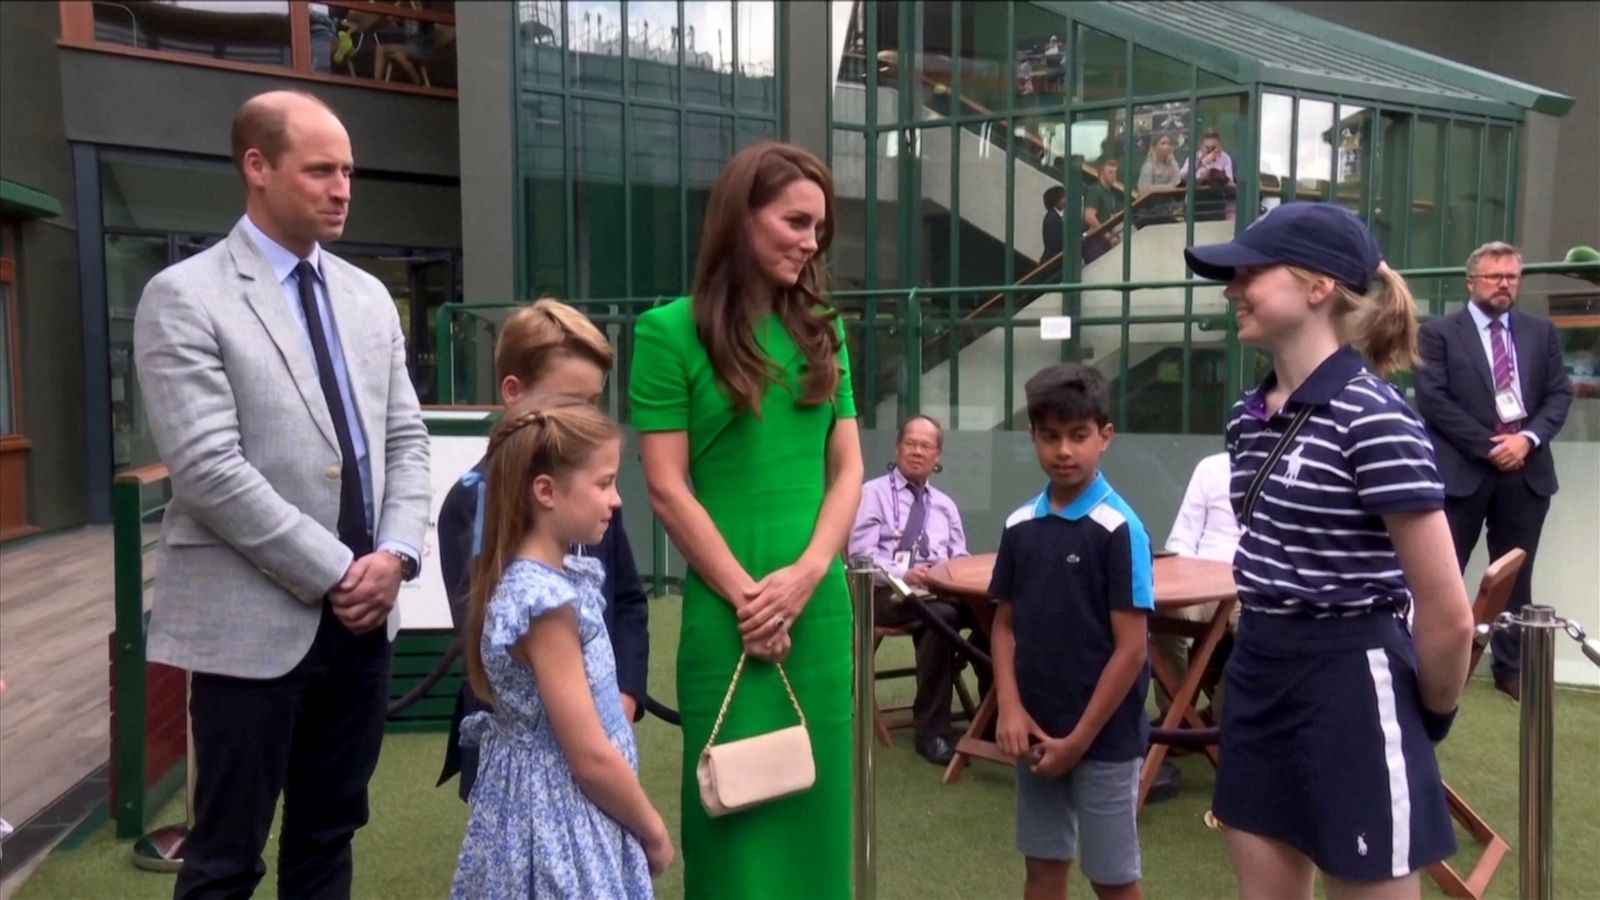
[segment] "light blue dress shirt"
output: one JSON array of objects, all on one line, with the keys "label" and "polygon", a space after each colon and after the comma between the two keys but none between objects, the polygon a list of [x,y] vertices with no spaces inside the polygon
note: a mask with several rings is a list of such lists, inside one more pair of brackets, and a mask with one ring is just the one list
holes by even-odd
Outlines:
[{"label": "light blue dress shirt", "polygon": [[[320,318],[324,324],[336,382],[344,408],[349,433],[358,462],[366,523],[370,532],[374,521],[374,510],[370,455],[353,394],[336,319],[332,312],[321,262],[320,245],[315,245],[305,259],[320,276],[314,288]],[[251,240],[260,251],[277,279],[286,304],[303,337],[305,351],[314,364],[315,356],[308,324],[299,299],[299,280],[294,271],[302,259],[266,235],[245,215],[240,222]],[[420,564],[421,555],[418,550],[400,542],[386,541],[378,546],[378,550],[398,550]]]},{"label": "light blue dress shirt", "polygon": [[[1523,401],[1520,383],[1518,359],[1512,333],[1509,312],[1491,318],[1478,304],[1469,300],[1467,304],[1469,312],[1475,324],[1492,376],[1494,371],[1494,357],[1490,324],[1497,320],[1501,322],[1512,374],[1512,390],[1522,408],[1531,415]],[[1537,434],[1529,430],[1522,430],[1517,433],[1527,438],[1535,448],[1540,446],[1541,442]]]}]

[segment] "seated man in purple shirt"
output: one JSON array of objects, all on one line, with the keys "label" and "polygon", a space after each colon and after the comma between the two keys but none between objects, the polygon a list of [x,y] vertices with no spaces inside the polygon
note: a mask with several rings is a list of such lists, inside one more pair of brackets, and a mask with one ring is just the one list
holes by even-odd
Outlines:
[{"label": "seated man in purple shirt", "polygon": [[[896,464],[889,474],[866,482],[848,546],[851,558],[869,557],[876,565],[915,588],[924,587],[930,566],[968,553],[960,514],[952,498],[928,484],[931,476],[939,467],[942,451],[943,428],[931,417],[919,415],[908,420],[900,429],[896,447]],[[882,584],[875,593],[875,616],[880,627],[912,627],[917,659],[917,689],[913,707],[917,753],[931,762],[944,766],[955,752],[950,730],[955,654],[948,641],[927,629],[906,605],[895,601],[892,589]],[[972,625],[962,620],[964,610],[951,603],[929,598],[926,605],[954,628]]]}]

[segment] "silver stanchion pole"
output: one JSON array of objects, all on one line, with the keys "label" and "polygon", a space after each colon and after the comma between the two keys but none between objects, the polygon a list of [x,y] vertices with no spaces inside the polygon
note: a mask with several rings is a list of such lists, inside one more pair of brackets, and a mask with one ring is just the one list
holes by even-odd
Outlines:
[{"label": "silver stanchion pole", "polygon": [[855,838],[854,880],[856,900],[875,900],[875,793],[874,752],[875,674],[873,661],[875,628],[873,596],[875,567],[867,560],[853,560],[849,570],[849,586],[855,610],[855,755],[854,797],[855,801]]},{"label": "silver stanchion pole", "polygon": [[1519,851],[1520,855],[1520,889],[1522,900],[1550,900],[1552,893],[1553,706],[1555,634],[1562,625],[1552,607],[1528,605],[1514,623],[1521,626],[1521,714]]}]

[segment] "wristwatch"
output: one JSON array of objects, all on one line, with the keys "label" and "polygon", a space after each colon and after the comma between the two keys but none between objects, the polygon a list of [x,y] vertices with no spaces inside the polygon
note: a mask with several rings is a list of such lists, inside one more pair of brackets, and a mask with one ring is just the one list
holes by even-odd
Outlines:
[{"label": "wristwatch", "polygon": [[395,549],[388,549],[384,551],[394,556],[400,561],[403,581],[409,581],[415,578],[419,572],[419,563],[407,554]]}]

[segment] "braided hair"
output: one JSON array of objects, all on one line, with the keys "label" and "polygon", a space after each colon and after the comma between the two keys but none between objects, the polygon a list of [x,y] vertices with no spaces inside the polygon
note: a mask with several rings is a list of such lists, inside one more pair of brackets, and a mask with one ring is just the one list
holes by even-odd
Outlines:
[{"label": "braided hair", "polygon": [[487,676],[481,647],[489,601],[536,519],[537,511],[532,499],[532,484],[540,477],[558,478],[583,466],[597,449],[619,438],[619,431],[609,417],[592,405],[576,398],[537,396],[515,406],[491,433],[485,464],[485,478],[492,490],[486,491],[482,549],[473,563],[465,653],[469,680],[474,693],[486,702],[493,703],[493,691]]}]

